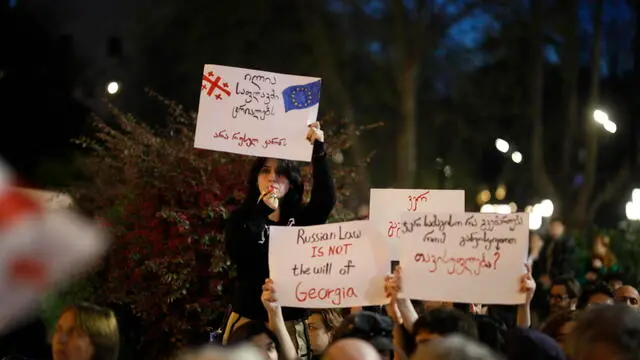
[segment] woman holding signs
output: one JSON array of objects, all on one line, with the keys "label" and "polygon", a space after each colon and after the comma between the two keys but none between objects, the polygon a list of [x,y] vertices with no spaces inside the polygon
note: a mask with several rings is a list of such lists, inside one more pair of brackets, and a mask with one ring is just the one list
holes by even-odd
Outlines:
[{"label": "woman holding signs", "polygon": [[[269,275],[268,254],[270,225],[293,226],[307,226],[325,223],[335,203],[335,188],[330,174],[324,146],[324,135],[317,122],[309,126],[307,138],[313,145],[312,165],[313,179],[313,187],[310,200],[307,204],[303,204],[304,186],[299,168],[293,161],[261,158],[256,160],[250,171],[248,182],[249,189],[244,202],[228,219],[225,234],[226,250],[231,260],[237,267],[237,285],[232,303],[232,310],[227,323],[223,340],[224,344],[234,329],[250,320],[268,321],[268,316],[261,301],[262,287]],[[283,314],[288,330],[301,358],[310,357],[308,334],[304,321],[308,315],[306,309],[290,308],[283,308]]]}]

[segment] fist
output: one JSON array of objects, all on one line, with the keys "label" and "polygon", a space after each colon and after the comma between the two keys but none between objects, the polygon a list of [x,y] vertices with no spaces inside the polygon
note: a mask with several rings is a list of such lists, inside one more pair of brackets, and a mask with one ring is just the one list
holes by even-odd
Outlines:
[{"label": "fist", "polygon": [[279,205],[278,191],[277,187],[273,186],[271,186],[268,191],[261,195],[261,200],[268,206],[272,209],[274,210],[278,209]]},{"label": "fist", "polygon": [[313,124],[309,125],[309,130],[307,134],[306,138],[312,145],[315,141],[324,142],[324,132],[320,129],[320,125],[319,122],[314,122]]}]

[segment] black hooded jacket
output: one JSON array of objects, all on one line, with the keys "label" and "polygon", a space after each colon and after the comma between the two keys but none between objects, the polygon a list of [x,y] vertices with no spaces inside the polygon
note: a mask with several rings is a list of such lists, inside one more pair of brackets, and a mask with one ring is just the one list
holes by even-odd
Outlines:
[{"label": "black hooded jacket", "polygon": [[[225,243],[227,253],[230,259],[237,267],[236,287],[232,303],[232,311],[244,317],[254,320],[267,321],[268,317],[265,309],[261,302],[262,286],[269,276],[268,253],[269,246],[268,225],[285,225],[306,226],[324,224],[333,209],[336,199],[335,189],[327,161],[323,143],[315,141],[312,160],[313,184],[310,201],[293,213],[282,218],[276,223],[267,218],[274,211],[261,201],[250,199],[232,214],[227,221],[225,232]],[[282,308],[285,321],[305,319],[307,315],[307,309],[291,308]]]}]

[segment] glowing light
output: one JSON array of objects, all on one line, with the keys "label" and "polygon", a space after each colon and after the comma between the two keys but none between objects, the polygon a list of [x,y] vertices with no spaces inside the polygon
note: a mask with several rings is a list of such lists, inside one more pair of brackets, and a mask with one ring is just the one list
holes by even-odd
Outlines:
[{"label": "glowing light", "polygon": [[492,204],[486,204],[482,206],[480,210],[481,213],[495,213],[495,206]]},{"label": "glowing light", "polygon": [[523,154],[518,151],[516,151],[512,153],[511,158],[513,162],[518,164],[522,162],[523,158]]},{"label": "glowing light", "polygon": [[530,212],[529,215],[529,229],[533,231],[539,230],[542,225],[542,216],[539,214],[534,212]]},{"label": "glowing light", "polygon": [[640,203],[631,202],[627,202],[625,210],[627,218],[630,220],[634,220],[636,221],[640,220]]},{"label": "glowing light", "polygon": [[539,214],[543,217],[551,217],[554,211],[554,205],[552,201],[548,199],[545,199],[540,202]]},{"label": "glowing light", "polygon": [[497,140],[496,138],[495,145],[496,149],[501,152],[504,153],[508,152],[510,146],[508,142],[506,140],[499,138]]},{"label": "glowing light", "polygon": [[610,121],[607,113],[601,110],[598,109],[594,111],[593,116],[593,117],[596,122],[604,125],[607,121]]},{"label": "glowing light", "polygon": [[616,133],[617,129],[617,125],[613,122],[612,121],[608,121],[603,124],[604,129],[608,132],[613,134]]},{"label": "glowing light", "polygon": [[114,82],[110,82],[107,86],[107,92],[112,95],[116,94],[120,89],[120,86],[118,82],[112,81]]}]

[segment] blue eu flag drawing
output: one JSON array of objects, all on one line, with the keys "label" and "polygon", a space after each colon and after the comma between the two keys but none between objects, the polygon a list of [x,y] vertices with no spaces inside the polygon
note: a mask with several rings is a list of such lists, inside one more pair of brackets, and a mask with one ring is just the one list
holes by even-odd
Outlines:
[{"label": "blue eu flag drawing", "polygon": [[319,103],[321,87],[321,80],[320,80],[304,85],[296,85],[285,88],[282,92],[285,110],[285,113],[294,110],[309,108]]}]

